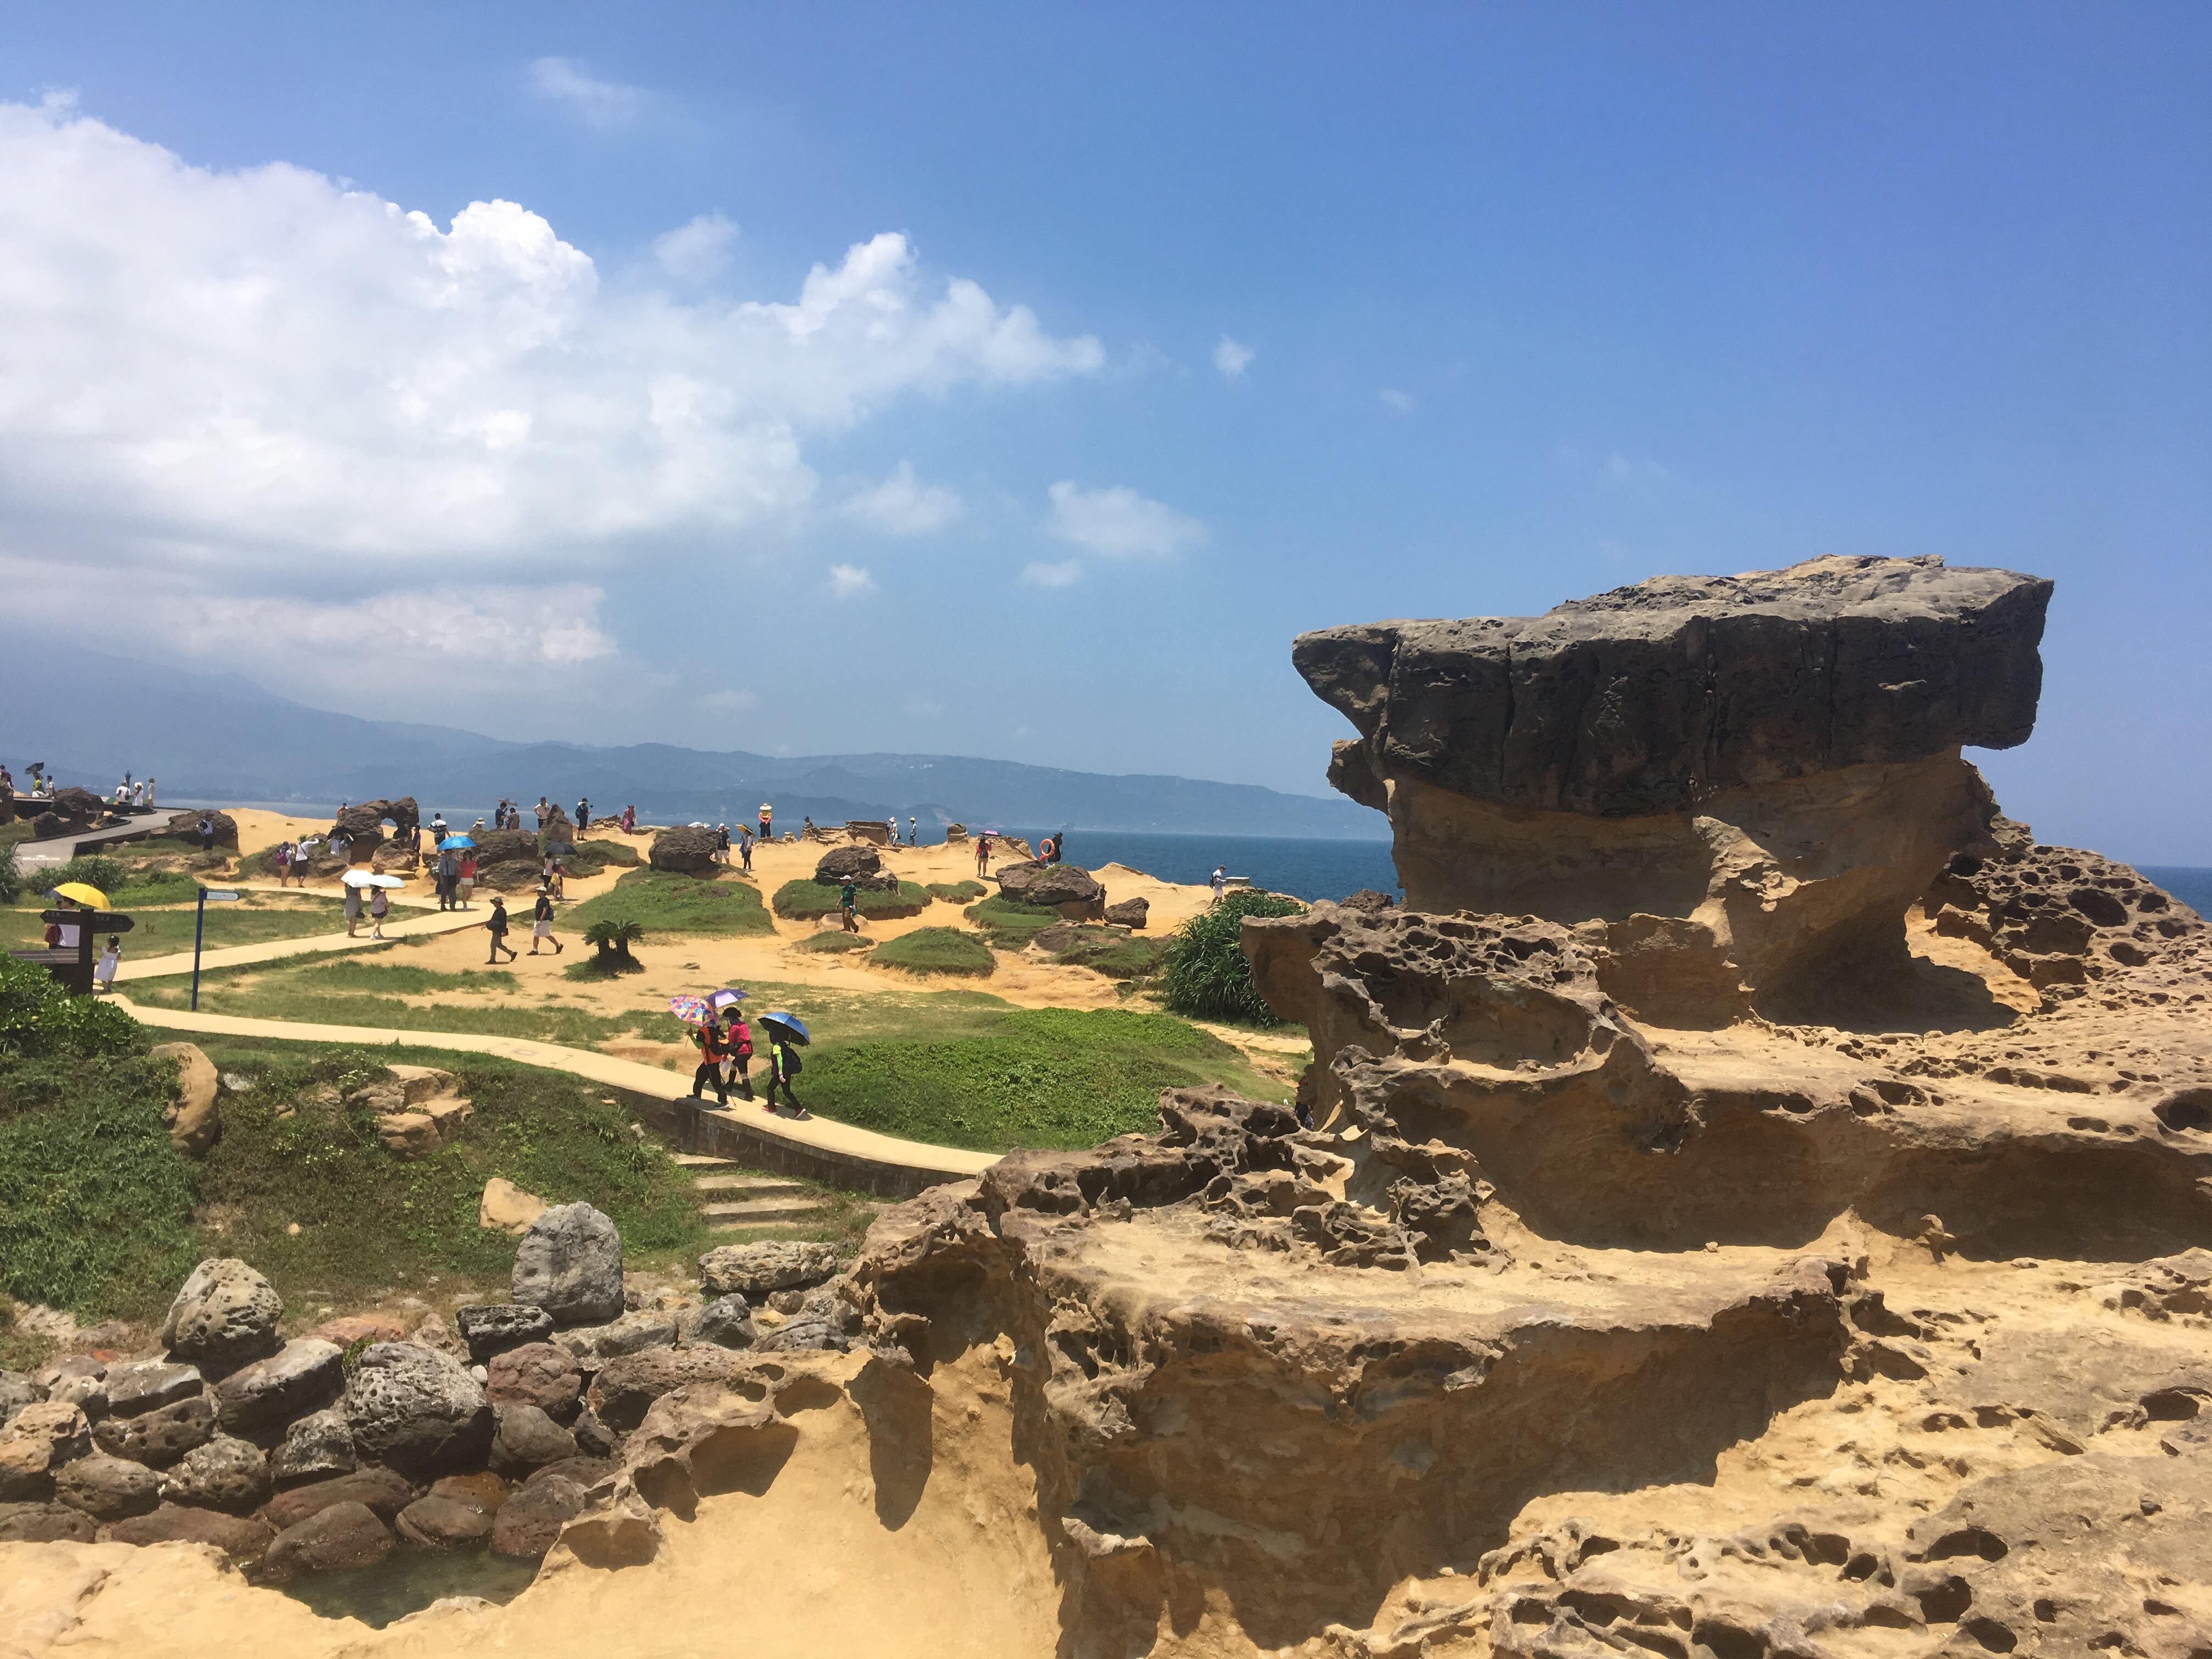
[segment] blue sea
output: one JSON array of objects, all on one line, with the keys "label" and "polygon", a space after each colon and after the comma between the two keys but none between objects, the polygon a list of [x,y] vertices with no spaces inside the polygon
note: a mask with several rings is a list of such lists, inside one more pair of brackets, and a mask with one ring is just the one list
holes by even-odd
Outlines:
[{"label": "blue sea", "polygon": [[[1364,888],[1401,896],[1389,841],[1071,830],[1065,831],[1064,860],[1090,870],[1113,862],[1164,880],[1183,884],[1204,884],[1217,866],[1225,866],[1228,875],[1249,877],[1255,887],[1307,900],[1338,900]],[[1035,847],[1054,830],[1006,825],[997,832],[1015,835]]]}]

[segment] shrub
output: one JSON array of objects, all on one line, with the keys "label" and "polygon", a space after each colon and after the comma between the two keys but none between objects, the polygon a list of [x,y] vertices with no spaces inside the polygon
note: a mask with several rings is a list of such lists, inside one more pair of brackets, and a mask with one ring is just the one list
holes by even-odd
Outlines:
[{"label": "shrub", "polygon": [[88,854],[76,857],[40,876],[40,893],[68,882],[82,882],[94,887],[111,896],[129,880],[130,871],[120,860],[104,854]]},{"label": "shrub", "polygon": [[1241,945],[1241,922],[1245,916],[1279,917],[1303,914],[1305,907],[1294,899],[1256,892],[1235,892],[1187,922],[1168,939],[1162,959],[1161,986],[1168,1008],[1190,1017],[1241,1021],[1266,1026],[1283,1024],[1259,995]]},{"label": "shrub", "polygon": [[12,906],[20,901],[23,889],[22,877],[16,862],[15,847],[0,848],[0,905]]},{"label": "shrub", "polygon": [[72,998],[45,968],[0,955],[0,1057],[91,1058],[126,1054],[142,1046],[143,1028],[118,1006],[88,998]]},{"label": "shrub", "polygon": [[630,946],[643,940],[646,935],[642,925],[631,919],[604,918],[590,924],[584,932],[584,941],[595,948],[597,955],[596,965],[601,972],[627,972],[635,963]]},{"label": "shrub", "polygon": [[975,975],[991,974],[996,963],[992,951],[973,935],[949,927],[925,927],[884,942],[876,948],[873,961],[912,972]]},{"label": "shrub", "polygon": [[[775,915],[791,920],[814,920],[841,914],[841,885],[820,884],[809,878],[789,882],[777,890],[772,902]],[[863,889],[857,893],[856,911],[862,917],[896,919],[919,915],[930,902],[927,891],[918,884],[902,880],[896,892]]]},{"label": "shrub", "polygon": [[1057,961],[1090,969],[1118,981],[1142,978],[1156,966],[1165,947],[1164,942],[1139,938],[1105,927],[1079,928],[1073,942],[1054,954]]}]

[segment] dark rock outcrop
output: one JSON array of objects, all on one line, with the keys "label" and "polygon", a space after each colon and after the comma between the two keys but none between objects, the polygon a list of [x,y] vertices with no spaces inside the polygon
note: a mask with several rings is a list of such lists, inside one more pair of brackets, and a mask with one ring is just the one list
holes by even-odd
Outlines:
[{"label": "dark rock outcrop", "polygon": [[720,847],[715,833],[710,830],[677,825],[657,833],[649,850],[648,860],[654,869],[688,873],[703,873],[716,868],[715,855]]},{"label": "dark rock outcrop", "polygon": [[1105,905],[1103,914],[1105,922],[1127,927],[1134,931],[1142,931],[1147,925],[1150,902],[1141,896]]},{"label": "dark rock outcrop", "polygon": [[1027,862],[1007,866],[992,873],[1000,886],[1001,896],[1012,902],[1043,907],[1103,905],[1106,890],[1086,871],[1073,866]]},{"label": "dark rock outcrop", "polygon": [[393,1534],[374,1511],[357,1501],[343,1501],[331,1504],[277,1533],[268,1547],[262,1563],[262,1576],[270,1582],[281,1583],[316,1573],[360,1569],[382,1560],[394,1547]]},{"label": "dark rock outcrop", "polygon": [[551,1315],[541,1307],[520,1303],[502,1304],[471,1304],[457,1309],[454,1318],[473,1361],[486,1364],[495,1355],[513,1348],[544,1342],[555,1329]]},{"label": "dark rock outcrop", "polygon": [[239,848],[239,831],[235,821],[230,814],[216,809],[184,811],[170,815],[161,832],[165,836],[185,840],[198,845],[201,823],[207,822],[213,827],[215,845],[235,850]]}]

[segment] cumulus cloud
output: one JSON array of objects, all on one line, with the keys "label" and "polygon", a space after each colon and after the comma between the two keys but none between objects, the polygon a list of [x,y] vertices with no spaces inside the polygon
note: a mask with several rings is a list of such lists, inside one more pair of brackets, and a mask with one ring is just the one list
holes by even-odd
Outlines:
[{"label": "cumulus cloud", "polygon": [[684,225],[656,239],[653,245],[655,258],[665,270],[682,282],[703,282],[720,273],[729,264],[729,251],[737,236],[737,227],[722,214],[717,212],[697,216]]},{"label": "cumulus cloud", "polygon": [[1019,578],[1025,585],[1048,589],[1066,587],[1079,580],[1082,573],[1082,566],[1077,559],[1054,562],[1033,562],[1025,565]]},{"label": "cumulus cloud", "polygon": [[1415,409],[1415,400],[1403,391],[1393,388],[1386,388],[1378,392],[1379,399],[1389,409],[1400,415],[1409,415]]},{"label": "cumulus cloud", "polygon": [[1123,485],[1089,490],[1069,480],[1052,483],[1048,493],[1052,507],[1045,527],[1049,534],[1107,557],[1168,556],[1208,539],[1205,525]]},{"label": "cumulus cloud", "polygon": [[902,460],[882,483],[854,492],[843,501],[841,511],[848,517],[880,533],[901,536],[925,534],[943,529],[962,515],[965,506],[959,494],[949,487],[928,485],[919,482],[909,462]]},{"label": "cumulus cloud", "polygon": [[653,95],[642,88],[592,76],[575,60],[562,57],[542,57],[532,62],[529,70],[531,85],[537,94],[564,108],[591,126],[602,129],[617,128],[633,124],[648,107]]},{"label": "cumulus cloud", "polygon": [[878,584],[866,568],[841,562],[831,565],[829,569],[830,592],[835,599],[844,599],[863,596],[876,592]]},{"label": "cumulus cloud", "polygon": [[[928,278],[903,236],[879,234],[811,269],[790,297],[690,303],[652,289],[602,287],[594,263],[536,213],[509,201],[472,202],[446,223],[294,166],[210,171],[56,102],[0,105],[0,557],[21,573],[19,609],[64,592],[89,601],[125,585],[149,598],[314,592],[284,611],[222,611],[234,624],[256,615],[313,638],[329,627],[396,629],[419,611],[409,649],[434,653],[439,607],[388,599],[468,582],[575,598],[592,579],[709,541],[799,526],[817,488],[804,447],[907,398],[969,385],[1007,388],[1097,372],[1105,356],[1095,338],[1054,337],[1026,307],[1000,304],[972,280]],[[550,665],[606,646],[596,620],[572,630],[545,620],[531,644],[494,629],[492,651]],[[722,235],[709,218],[672,234],[677,262],[703,258]],[[571,80],[547,71],[558,96],[587,99]]]},{"label": "cumulus cloud", "polygon": [[1224,334],[1214,349],[1212,361],[1217,370],[1227,379],[1241,379],[1256,356],[1255,350]]}]

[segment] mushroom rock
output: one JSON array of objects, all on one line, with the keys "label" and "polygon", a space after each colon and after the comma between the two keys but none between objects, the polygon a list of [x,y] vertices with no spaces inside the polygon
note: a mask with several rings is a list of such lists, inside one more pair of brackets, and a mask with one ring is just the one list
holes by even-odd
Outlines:
[{"label": "mushroom rock", "polygon": [[2014,747],[2032,732],[2040,684],[2039,646],[2051,583],[2004,570],[1947,568],[1939,558],[1832,557],[1736,577],[1662,577],[1558,607],[1539,617],[1380,623],[1301,635],[1292,659],[1312,689],[1351,720],[1360,736],[1338,744],[1328,775],[1340,792],[1389,814],[1407,909],[1510,915],[1600,927],[1604,988],[1638,1012],[1675,1020],[1733,1018],[1768,994],[1841,971],[1902,962],[1905,911],[1954,854],[1987,848],[1995,803],[1960,746]]},{"label": "mushroom rock", "polygon": [[690,873],[704,873],[713,869],[719,844],[714,830],[678,825],[658,832],[653,842],[647,858],[654,869]]}]

